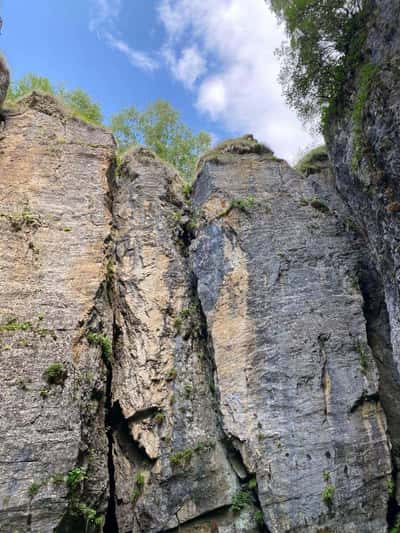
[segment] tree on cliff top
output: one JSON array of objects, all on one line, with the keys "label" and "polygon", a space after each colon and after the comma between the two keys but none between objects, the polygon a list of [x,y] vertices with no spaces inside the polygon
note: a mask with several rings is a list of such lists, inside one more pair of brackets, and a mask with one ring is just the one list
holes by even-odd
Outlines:
[{"label": "tree on cliff top", "polygon": [[180,120],[179,113],[167,102],[163,100],[158,100],[151,104],[143,111],[138,111],[134,106],[126,109],[112,117],[111,126],[121,151],[125,150],[135,144],[142,144],[154,151],[160,158],[169,162],[174,165],[183,177],[189,181],[193,178],[195,167],[198,157],[210,147],[211,141],[210,135],[204,132],[195,134]]},{"label": "tree on cliff top", "polygon": [[323,121],[328,109],[332,111],[336,104],[344,84],[353,75],[355,67],[362,61],[362,44],[365,38],[365,21],[369,0],[268,0],[273,10],[285,24],[288,40],[282,47],[279,52],[283,62],[280,76],[286,98],[288,102],[305,121],[318,117],[322,109]]},{"label": "tree on cliff top", "polygon": [[51,94],[55,96],[76,116],[86,121],[96,125],[102,124],[102,114],[99,106],[91,100],[91,99],[82,89],[68,90],[63,87],[55,88],[48,78],[31,74],[27,74],[15,83],[10,86],[7,95],[7,102],[12,103],[35,90],[36,91]]}]

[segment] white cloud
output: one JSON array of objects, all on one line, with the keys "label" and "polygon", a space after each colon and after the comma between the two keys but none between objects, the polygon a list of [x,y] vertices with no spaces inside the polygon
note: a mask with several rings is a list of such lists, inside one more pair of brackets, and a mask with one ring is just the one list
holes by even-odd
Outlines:
[{"label": "white cloud", "polygon": [[113,48],[123,53],[128,59],[130,63],[134,66],[142,69],[143,70],[152,71],[158,68],[158,63],[152,58],[147,54],[141,51],[131,48],[126,42],[122,40],[117,38],[109,33],[105,33],[105,37],[109,45]]},{"label": "white cloud", "polygon": [[[275,150],[277,154],[293,161],[302,146],[309,145],[315,141],[305,130],[293,111],[288,108],[284,101],[278,79],[279,62],[274,53],[284,38],[283,31],[263,0],[161,0],[158,13],[168,35],[167,46],[170,56],[168,63],[174,75],[187,87],[195,89],[198,109],[208,114],[214,121],[220,121],[235,134],[252,133]],[[186,50],[194,50],[196,54],[190,55]]]},{"label": "white cloud", "polygon": [[205,58],[201,55],[197,46],[193,45],[182,50],[179,57],[176,56],[172,48],[166,47],[164,51],[164,57],[166,58],[167,62],[170,67],[175,78],[182,82],[186,88],[191,89],[193,88],[194,84],[206,71],[206,63]]},{"label": "white cloud", "polygon": [[133,66],[146,71],[152,71],[158,68],[158,62],[152,58],[150,54],[136,49],[132,47],[124,40],[116,36],[116,25],[121,12],[123,0],[92,0],[90,16],[89,29],[97,33],[98,37],[105,40],[109,46],[119,51],[125,55],[131,64]]},{"label": "white cloud", "polygon": [[91,31],[102,31],[113,28],[116,20],[118,19],[122,5],[122,0],[92,0],[92,3],[90,11],[90,21],[89,26]]}]

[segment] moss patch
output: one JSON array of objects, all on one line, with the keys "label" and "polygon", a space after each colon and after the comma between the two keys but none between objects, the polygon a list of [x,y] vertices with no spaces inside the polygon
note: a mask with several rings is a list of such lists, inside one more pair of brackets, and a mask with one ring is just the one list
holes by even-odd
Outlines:
[{"label": "moss patch", "polygon": [[329,161],[327,150],[325,144],[320,146],[310,151],[295,164],[295,169],[306,177],[319,172],[326,167]]}]

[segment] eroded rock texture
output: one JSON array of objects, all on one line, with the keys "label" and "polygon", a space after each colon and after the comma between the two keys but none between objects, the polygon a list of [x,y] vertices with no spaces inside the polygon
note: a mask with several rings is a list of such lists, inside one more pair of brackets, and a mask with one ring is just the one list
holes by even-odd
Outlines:
[{"label": "eroded rock texture", "polygon": [[[331,159],[335,169],[337,189],[350,207],[351,217],[364,237],[364,241],[378,274],[364,285],[372,322],[382,325],[372,327],[371,334],[380,354],[378,360],[382,374],[381,396],[388,419],[396,467],[400,467],[400,377],[399,373],[400,357],[400,298],[399,294],[400,234],[399,228],[400,204],[399,176],[400,172],[400,104],[399,94],[400,50],[400,4],[391,0],[376,0],[369,11],[368,35],[364,49],[364,61],[348,90],[347,105],[334,116],[328,128],[328,145]],[[355,107],[361,108],[361,117],[354,112]],[[389,319],[387,325],[383,326],[385,314]]]},{"label": "eroded rock texture", "polygon": [[105,241],[110,231],[110,214],[106,204],[107,179],[114,143],[110,134],[67,117],[56,101],[49,97],[32,94],[10,113],[5,112],[6,124],[0,138],[0,224],[2,237],[0,243],[0,372],[2,377],[0,431],[0,531],[5,532],[50,532],[59,524],[69,502],[64,476],[75,467],[85,467],[94,483],[86,483],[86,495],[81,499],[102,511],[106,505],[108,489],[107,442],[104,426],[104,405],[101,399],[105,386],[105,368],[96,348],[89,348],[86,339],[86,324],[92,316],[96,298],[105,274]]},{"label": "eroded rock texture", "polygon": [[387,485],[391,470],[385,417],[378,399],[378,375],[368,342],[363,307],[363,300],[357,280],[363,245],[355,235],[347,232],[335,209],[334,194],[329,173],[318,184],[318,193],[325,193],[325,200],[316,197],[315,178],[305,181],[284,162],[278,160],[267,150],[262,151],[257,143],[249,140],[250,148],[227,144],[221,153],[207,156],[195,185],[194,207],[202,222],[192,249],[192,264],[198,283],[198,293],[206,318],[215,364],[215,379],[224,432],[239,452],[248,471],[256,474],[260,501],[269,531],[316,531],[319,526],[331,531],[386,531]]},{"label": "eroded rock texture", "polygon": [[0,110],[6,97],[10,81],[10,76],[8,67],[5,60],[3,56],[0,55]]},{"label": "eroded rock texture", "polygon": [[[172,530],[187,523],[187,531],[211,531],[214,524],[218,524],[221,532],[238,531],[257,531],[251,506],[239,518],[230,511],[231,502],[239,488],[239,478],[229,460],[229,454],[221,438],[214,401],[202,320],[185,251],[185,213],[181,179],[174,170],[160,161],[148,150],[137,148],[124,159],[113,193],[114,240],[115,250],[115,342],[112,391],[113,411],[113,454],[115,469],[115,496],[116,518],[120,531],[150,532]],[[205,519],[198,525],[196,518],[204,515]]]}]

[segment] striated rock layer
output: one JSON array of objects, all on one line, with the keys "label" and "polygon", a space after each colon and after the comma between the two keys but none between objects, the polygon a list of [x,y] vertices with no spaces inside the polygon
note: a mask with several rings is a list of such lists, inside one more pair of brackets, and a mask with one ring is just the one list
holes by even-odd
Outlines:
[{"label": "striated rock layer", "polygon": [[2,229],[0,264],[0,339],[1,391],[0,532],[157,532],[170,531],[207,533],[298,532],[384,532],[393,507],[391,450],[386,421],[392,440],[396,441],[396,379],[392,349],[394,310],[381,268],[365,245],[365,232],[355,232],[353,204],[348,208],[337,194],[327,158],[322,157],[305,179],[250,136],[224,143],[202,158],[192,195],[176,172],[145,148],[133,148],[117,166],[111,134],[70,117],[54,98],[34,93],[5,114],[5,127],[0,136],[0,222]]},{"label": "striated rock layer", "polygon": [[106,504],[108,491],[107,442],[104,425],[104,401],[105,368],[96,349],[89,348],[85,336],[85,327],[93,312],[96,297],[105,274],[105,240],[109,234],[111,218],[106,204],[107,178],[114,147],[112,135],[68,117],[53,98],[32,94],[11,113],[5,113],[6,125],[0,140],[0,223],[1,227],[0,254],[0,371],[2,379],[1,395],[0,527],[1,532],[21,531],[48,532],[58,525],[70,502],[63,478],[73,468],[85,467],[95,483],[86,483],[86,499],[101,512]]},{"label": "striated rock layer", "polygon": [[[317,188],[311,176],[307,183],[284,162],[249,139],[245,150],[239,143],[226,144],[221,152],[206,157],[194,188],[194,207],[202,220],[190,253],[198,285],[198,293],[205,315],[215,363],[215,383],[224,432],[240,453],[247,470],[257,476],[258,494],[269,531],[316,531],[319,526],[334,531],[386,531],[387,485],[391,469],[384,414],[378,399],[378,374],[367,337],[363,298],[357,280],[364,245],[355,235],[348,233],[341,217],[333,207],[338,201],[331,186],[329,172]],[[325,196],[325,200],[315,197],[316,189]]]},{"label": "striated rock layer", "polygon": [[219,523],[220,531],[257,532],[250,505],[242,517],[235,517],[230,510],[231,502],[239,488],[239,482],[221,437],[212,393],[201,316],[185,251],[185,212],[181,178],[169,167],[148,150],[139,148],[130,152],[123,161],[113,194],[113,204],[115,260],[115,342],[112,392],[113,410],[116,520],[120,531],[149,532],[172,530],[185,523],[190,523],[188,531],[196,531],[195,517],[208,515],[204,524]]},{"label": "striated rock layer", "polygon": [[400,260],[400,232],[399,228],[400,198],[399,176],[400,172],[400,100],[399,96],[400,42],[400,4],[391,0],[375,0],[368,11],[370,18],[367,28],[367,37],[363,52],[363,62],[347,88],[348,96],[345,106],[337,111],[329,125],[327,139],[330,156],[335,170],[336,184],[340,194],[349,206],[352,219],[362,235],[370,257],[377,272],[363,287],[372,321],[370,336],[379,356],[377,360],[382,377],[380,395],[388,418],[395,462],[395,472],[400,470],[400,310],[399,276]]}]

